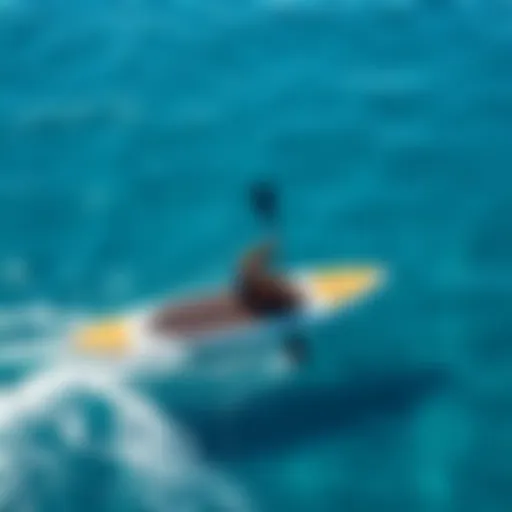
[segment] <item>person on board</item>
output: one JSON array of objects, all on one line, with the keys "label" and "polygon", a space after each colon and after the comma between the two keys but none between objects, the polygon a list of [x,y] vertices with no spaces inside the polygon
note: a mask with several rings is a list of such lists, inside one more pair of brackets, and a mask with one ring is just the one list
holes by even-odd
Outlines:
[{"label": "person on board", "polygon": [[[301,304],[300,295],[293,285],[281,276],[275,274],[270,270],[272,257],[275,250],[275,244],[271,241],[259,245],[248,252],[242,260],[239,271],[236,286],[236,293],[239,301],[253,314],[265,316],[285,316],[294,312],[300,308]],[[309,357],[306,341],[301,334],[292,328],[284,338],[284,350],[291,362],[297,364],[305,362]]]},{"label": "person on board", "polygon": [[275,244],[272,240],[259,245],[249,251],[242,259],[238,273],[236,285],[236,294],[241,303],[252,313],[268,316],[283,315],[294,312],[300,305],[299,294],[287,280],[271,271],[271,262],[275,249]]}]

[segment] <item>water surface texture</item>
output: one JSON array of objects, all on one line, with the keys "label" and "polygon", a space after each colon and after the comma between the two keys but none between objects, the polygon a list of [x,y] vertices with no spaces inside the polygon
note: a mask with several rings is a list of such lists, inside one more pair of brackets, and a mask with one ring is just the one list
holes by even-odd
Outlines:
[{"label": "water surface texture", "polygon": [[[0,511],[112,511],[479,512],[510,512],[512,505],[512,178],[512,4],[504,0],[44,0],[5,0],[0,3],[0,373]],[[389,267],[391,279],[386,289],[372,301],[308,333],[313,358],[301,372],[277,376],[260,368],[223,378],[185,372],[180,378],[142,374],[114,382],[106,371],[82,372],[53,359],[62,340],[61,328],[69,314],[114,311],[190,285],[230,277],[243,250],[263,233],[246,205],[247,185],[259,177],[273,177],[282,192],[282,265],[377,261]]]}]

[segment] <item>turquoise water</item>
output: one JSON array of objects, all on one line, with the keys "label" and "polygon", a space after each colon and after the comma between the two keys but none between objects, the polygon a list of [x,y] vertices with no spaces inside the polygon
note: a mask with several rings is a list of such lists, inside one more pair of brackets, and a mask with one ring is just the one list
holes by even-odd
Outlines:
[{"label": "turquoise water", "polygon": [[[1,357],[3,386],[0,397],[0,510],[265,511],[509,511],[512,505],[511,456],[512,352],[510,310],[512,295],[511,191],[512,75],[512,6],[503,0],[325,0],[110,1],[6,0],[0,4],[0,284],[2,348],[24,357]],[[260,369],[223,378],[186,371],[178,378],[147,373],[108,383],[100,370],[84,373],[54,360],[68,315],[120,309],[184,286],[229,277],[242,251],[262,234],[246,205],[247,185],[263,176],[273,178],[282,192],[283,265],[312,265],[335,261],[376,261],[388,266],[392,278],[384,293],[341,318],[308,332],[313,358],[301,372],[278,376]]]}]

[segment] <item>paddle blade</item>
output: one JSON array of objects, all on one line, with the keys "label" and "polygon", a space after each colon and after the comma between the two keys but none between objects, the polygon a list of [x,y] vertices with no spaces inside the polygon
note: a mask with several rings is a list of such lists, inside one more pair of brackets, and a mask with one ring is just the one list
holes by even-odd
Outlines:
[{"label": "paddle blade", "polygon": [[251,190],[251,201],[254,212],[255,211],[256,215],[266,222],[271,223],[277,221],[278,211],[278,197],[274,186],[268,182],[260,182],[253,186]]}]

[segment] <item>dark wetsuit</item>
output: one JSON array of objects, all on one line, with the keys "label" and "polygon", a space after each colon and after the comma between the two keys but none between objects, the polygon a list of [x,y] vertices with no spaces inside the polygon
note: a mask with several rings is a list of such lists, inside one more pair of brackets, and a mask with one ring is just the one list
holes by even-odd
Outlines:
[{"label": "dark wetsuit", "polygon": [[239,299],[250,311],[258,314],[272,316],[290,313],[298,307],[300,302],[298,295],[289,283],[278,277],[271,275],[268,270],[268,262],[273,246],[265,245],[250,253],[243,263],[236,285],[236,292]]}]

